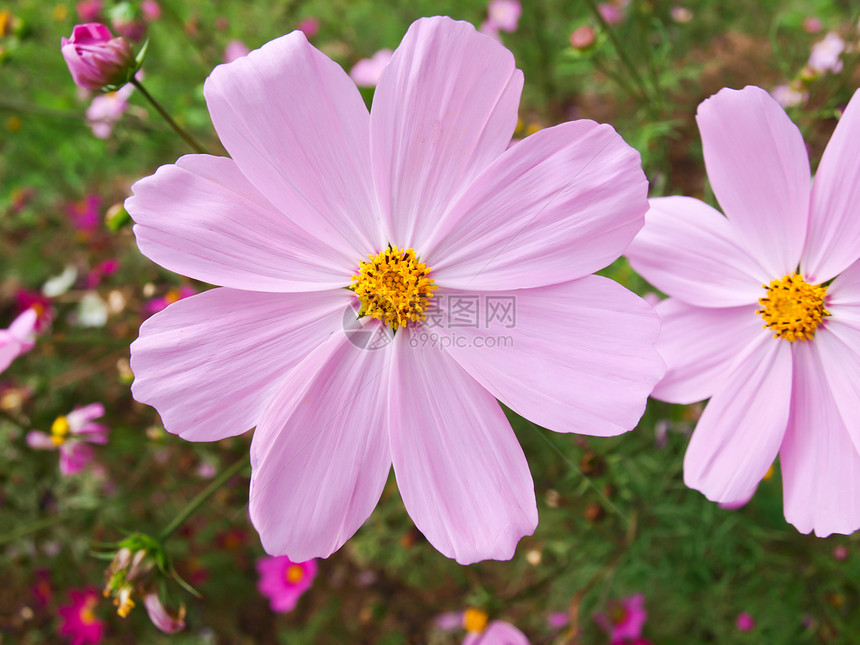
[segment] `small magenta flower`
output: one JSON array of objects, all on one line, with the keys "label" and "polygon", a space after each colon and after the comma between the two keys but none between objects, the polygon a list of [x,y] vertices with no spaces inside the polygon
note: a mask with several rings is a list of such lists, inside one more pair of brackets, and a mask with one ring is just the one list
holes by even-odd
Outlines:
[{"label": "small magenta flower", "polygon": [[[134,89],[133,84],[127,84],[118,90],[95,96],[86,111],[86,121],[96,138],[108,139],[112,132],[113,128],[128,108],[128,100]],[[93,224],[90,229],[95,228]],[[97,219],[100,220],[100,213]]]},{"label": "small magenta flower", "polygon": [[637,639],[641,637],[642,630],[647,618],[647,613],[644,606],[645,598],[642,593],[629,596],[619,601],[609,601],[606,613],[601,612],[594,615],[593,619],[609,636],[611,642]]},{"label": "small magenta flower", "polygon": [[491,0],[488,5],[488,16],[487,20],[498,30],[509,32],[514,32],[518,29],[518,24],[522,11],[521,3],[517,0]]},{"label": "small magenta flower", "polygon": [[31,350],[35,343],[35,333],[38,320],[38,314],[34,308],[29,308],[16,317],[7,330],[0,329],[0,373],[6,370],[17,357]]},{"label": "small magenta flower", "polygon": [[75,26],[70,39],[63,38],[61,50],[73,79],[78,86],[88,90],[101,91],[104,86],[118,87],[128,82],[137,70],[138,65],[129,42],[122,36],[114,37],[106,26],[96,23],[88,23]]},{"label": "small magenta flower", "polygon": [[620,24],[625,19],[624,9],[623,5],[617,2],[604,2],[598,5],[598,10],[601,16],[607,24],[612,25]]},{"label": "small magenta flower", "polygon": [[736,623],[736,627],[739,631],[744,632],[748,632],[752,631],[755,627],[755,621],[751,615],[747,612],[742,612],[737,616]]},{"label": "small magenta flower", "polygon": [[75,5],[79,20],[85,23],[99,22],[104,5],[103,0],[82,0]]},{"label": "small magenta flower", "polygon": [[161,18],[162,12],[160,5],[156,0],[143,0],[140,5],[141,12],[144,19],[148,22],[155,22]]},{"label": "small magenta flower", "polygon": [[70,645],[97,645],[103,638],[105,627],[105,623],[96,616],[94,612],[99,602],[100,595],[96,589],[70,590],[71,603],[59,607],[58,612],[62,619],[59,634],[68,637]]},{"label": "small magenta flower", "polygon": [[98,226],[102,219],[101,208],[101,198],[96,194],[91,194],[78,201],[70,203],[67,207],[67,212],[76,230],[83,232],[89,232],[93,230]]},{"label": "small magenta flower", "polygon": [[301,20],[297,25],[297,29],[305,34],[308,39],[312,38],[318,33],[320,24],[319,20],[314,17],[308,17]]},{"label": "small magenta flower", "polygon": [[299,599],[311,586],[316,575],[317,569],[316,559],[300,563],[293,562],[286,556],[263,557],[257,560],[256,567],[260,577],[257,586],[260,593],[269,599],[270,607],[274,612],[285,613],[294,609]]},{"label": "small magenta flower", "polygon": [[232,40],[226,45],[223,57],[223,63],[229,63],[248,54],[250,50],[245,43],[240,40]]},{"label": "small magenta flower", "polygon": [[147,28],[147,23],[144,19],[144,14],[140,7],[130,2],[124,1],[115,5],[110,11],[111,24],[114,30],[120,35],[133,41],[139,41],[143,39],[146,34]]},{"label": "small magenta flower", "polygon": [[596,40],[596,32],[590,25],[582,25],[572,32],[569,40],[572,47],[579,50],[584,50],[592,46]]},{"label": "small magenta flower", "polygon": [[354,65],[350,71],[350,76],[356,84],[361,87],[375,87],[382,73],[391,59],[393,52],[389,49],[382,49],[374,54],[371,58],[361,59]]},{"label": "small magenta flower", "polygon": [[83,470],[93,460],[94,452],[90,444],[106,444],[108,441],[109,427],[92,421],[104,415],[104,406],[100,403],[94,403],[72,410],[68,415],[57,417],[52,425],[50,434],[39,431],[31,431],[27,436],[27,443],[31,448],[43,450],[60,450],[60,471],[65,476],[73,475]]}]

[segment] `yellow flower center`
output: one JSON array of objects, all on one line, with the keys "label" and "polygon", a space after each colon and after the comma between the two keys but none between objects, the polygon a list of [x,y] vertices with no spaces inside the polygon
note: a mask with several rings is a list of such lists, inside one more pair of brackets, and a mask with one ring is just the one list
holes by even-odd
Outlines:
[{"label": "yellow flower center", "polygon": [[59,446],[65,441],[69,433],[70,426],[65,416],[60,416],[56,418],[51,427],[51,439],[55,446]]},{"label": "yellow flower center", "polygon": [[130,585],[126,585],[120,589],[119,594],[114,598],[113,603],[117,608],[117,614],[121,617],[126,618],[135,605],[135,604],[131,597],[132,595],[132,589]]},{"label": "yellow flower center", "polygon": [[389,248],[375,255],[368,255],[370,261],[360,262],[358,274],[351,277],[353,282],[348,288],[354,291],[361,303],[360,317],[366,315],[379,320],[394,330],[411,322],[419,322],[426,318],[427,299],[434,297],[432,292],[437,289],[433,279],[428,277],[430,269],[419,261],[413,249],[400,250],[397,246]]},{"label": "yellow flower center", "polygon": [[90,596],[85,601],[79,612],[79,621],[85,625],[91,625],[95,623],[97,619],[93,611],[98,601],[96,597]]},{"label": "yellow flower center", "polygon": [[468,608],[463,615],[463,627],[469,632],[478,633],[482,632],[486,629],[488,622],[488,617],[487,613],[479,609],[473,608]]},{"label": "yellow flower center", "polygon": [[286,570],[285,575],[286,580],[291,584],[295,584],[301,581],[304,577],[304,569],[299,565],[295,564],[291,564]]},{"label": "yellow flower center", "polygon": [[792,342],[799,340],[805,341],[812,338],[823,317],[831,315],[825,307],[826,286],[808,284],[800,274],[793,273],[772,281],[767,285],[763,285],[766,291],[766,295],[759,299],[759,304],[763,307],[756,312],[766,321],[764,327],[772,330],[775,338],[782,338]]}]

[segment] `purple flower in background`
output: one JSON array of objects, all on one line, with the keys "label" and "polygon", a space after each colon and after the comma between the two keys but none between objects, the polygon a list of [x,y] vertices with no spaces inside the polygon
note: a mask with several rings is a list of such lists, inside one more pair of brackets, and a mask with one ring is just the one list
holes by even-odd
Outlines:
[{"label": "purple flower in background", "polygon": [[619,601],[610,601],[607,606],[606,612],[601,612],[594,615],[593,619],[609,637],[612,642],[637,639],[641,636],[644,625],[647,620],[647,613],[645,609],[645,596],[640,593],[629,596]]},{"label": "purple flower in background", "polygon": [[70,591],[71,600],[70,604],[60,606],[58,612],[61,618],[61,622],[59,631],[60,635],[68,637],[70,645],[98,645],[103,637],[106,624],[93,613],[98,605],[101,595],[96,589],[74,590]]},{"label": "purple flower in background", "polygon": [[521,3],[517,0],[491,0],[488,5],[488,21],[499,30],[507,32],[514,32],[518,29],[518,24],[522,11]]},{"label": "purple flower in background", "polygon": [[101,206],[101,198],[96,194],[91,194],[80,200],[72,203],[67,206],[67,211],[72,221],[73,225],[78,231],[89,232],[98,227],[102,219]]},{"label": "purple flower in background", "polygon": [[38,321],[38,312],[32,308],[28,308],[16,317],[7,329],[0,329],[0,373],[6,370],[17,357],[31,350],[35,343],[35,334]]},{"label": "purple flower in background", "polygon": [[89,23],[75,26],[70,39],[62,38],[62,53],[75,83],[84,89],[99,91],[105,86],[122,84],[130,80],[136,68],[136,61],[130,44],[123,36],[114,37],[106,26],[96,23]]},{"label": "purple flower in background", "polygon": [[313,38],[318,33],[320,24],[318,19],[314,17],[308,17],[299,21],[297,25],[297,29],[303,32],[308,39]]},{"label": "purple flower in background", "polygon": [[842,71],[844,65],[840,55],[845,51],[846,45],[845,41],[834,32],[829,32],[822,41],[820,41],[813,46],[808,63],[809,67],[820,73],[832,72],[833,73],[838,73]]},{"label": "purple flower in background", "polygon": [[[118,90],[95,96],[86,111],[86,120],[96,138],[106,139],[110,137],[114,126],[122,116],[128,107],[128,100],[135,87],[129,83]],[[78,227],[88,231],[96,227],[93,223],[89,228]]]},{"label": "purple flower in background", "polygon": [[736,627],[738,631],[745,632],[749,632],[753,630],[755,626],[755,622],[752,616],[747,612],[742,612],[737,616],[736,623]]},{"label": "purple flower in background", "polygon": [[257,559],[256,566],[259,576],[257,587],[260,593],[269,599],[271,611],[282,613],[293,611],[300,597],[310,588],[317,573],[317,567],[315,559],[299,563],[291,561],[287,556],[275,556]]},{"label": "purple flower in background", "polygon": [[66,415],[57,417],[52,425],[50,434],[37,430],[27,433],[27,443],[32,448],[42,450],[60,450],[60,471],[65,477],[79,473],[93,460],[94,452],[90,444],[106,444],[108,440],[109,428],[102,424],[93,422],[105,414],[102,403],[93,403],[86,406],[74,409]]},{"label": "purple flower in background", "polygon": [[240,40],[232,40],[227,45],[224,52],[223,61],[225,63],[229,63],[248,54],[250,50],[245,43]]}]

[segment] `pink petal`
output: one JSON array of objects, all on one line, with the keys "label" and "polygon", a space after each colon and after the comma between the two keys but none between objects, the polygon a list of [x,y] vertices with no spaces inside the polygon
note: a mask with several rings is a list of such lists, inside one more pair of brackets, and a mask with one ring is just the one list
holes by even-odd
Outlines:
[{"label": "pink petal", "polygon": [[830,393],[841,415],[844,425],[852,440],[856,449],[860,452],[860,424],[856,423],[860,415],[860,328],[840,321],[838,317],[840,312],[834,310],[832,318],[827,320],[824,326],[815,333],[814,343],[818,359],[824,366],[822,371],[830,388]]},{"label": "pink petal", "polygon": [[238,291],[221,287],[177,301],[142,324],[139,338],[131,345],[131,367],[135,374],[132,392],[136,400],[157,408],[167,430],[191,441],[211,441],[242,433],[256,425],[271,397],[289,372],[342,324],[343,315],[353,295],[344,290],[311,293],[275,294]]},{"label": "pink petal", "polygon": [[[275,208],[242,174],[232,159],[203,155],[188,155],[179,159],[177,164],[163,166],[153,175],[135,183],[132,188],[134,195],[125,201],[126,208],[136,223],[134,230],[140,250],[149,258],[168,269],[199,280],[234,288],[261,291],[305,291],[339,287],[348,284],[356,263],[356,256],[331,247],[308,234]],[[313,215],[299,207],[296,211],[312,219]]]},{"label": "pink petal", "polygon": [[24,344],[32,340],[36,328],[38,324],[38,314],[32,307],[27,309],[16,317],[10,325],[8,332],[20,342]]},{"label": "pink petal", "polygon": [[73,410],[66,415],[67,420],[69,424],[72,433],[77,433],[88,422],[104,416],[105,413],[104,404],[96,402]]},{"label": "pink petal", "polygon": [[846,108],[827,146],[817,170],[812,190],[812,201],[807,238],[802,260],[803,269],[816,283],[831,279],[860,257],[860,247],[857,242],[860,237],[860,219],[857,215],[857,206],[860,202],[860,154],[857,149],[860,138],[860,90],[857,90]]},{"label": "pink petal", "polygon": [[59,446],[60,458],[59,465],[62,476],[70,476],[80,472],[91,462],[94,457],[94,451],[92,447],[84,443],[73,440],[68,440]]},{"label": "pink petal", "polygon": [[467,634],[463,641],[463,645],[529,645],[529,641],[521,631],[509,623],[502,621],[492,621],[482,633],[471,633]]},{"label": "pink petal", "polygon": [[747,247],[772,276],[781,276],[796,270],[804,242],[809,211],[811,180],[808,157],[802,135],[779,105],[763,88],[748,86],[741,90],[724,89],[699,105],[697,119],[702,139],[704,158],[709,181],[724,212],[734,225]]},{"label": "pink petal", "polygon": [[[558,432],[572,432],[601,436],[617,435],[634,428],[644,411],[648,396],[666,368],[654,348],[659,326],[654,310],[640,298],[614,281],[598,276],[589,277],[553,286],[482,295],[485,312],[491,309],[496,299],[514,299],[515,324],[509,329],[484,319],[479,328],[458,328],[451,331],[450,355],[474,378],[504,404],[536,424]],[[449,308],[452,300],[462,295],[448,295]]]},{"label": "pink petal", "polygon": [[377,84],[382,73],[390,60],[393,53],[391,49],[382,49],[374,54],[371,58],[361,59],[354,65],[350,71],[350,76],[356,84],[361,87],[375,87]]},{"label": "pink petal", "polygon": [[251,448],[252,472],[250,495],[250,516],[267,553],[287,556],[297,562],[330,555],[358,530],[377,504],[388,476],[391,463],[388,442],[388,399],[390,350],[365,350],[355,346],[344,333],[336,333],[293,370],[275,394],[258,425]]},{"label": "pink petal", "polygon": [[673,297],[658,303],[656,309],[661,322],[661,331],[656,348],[667,364],[667,372],[651,394],[655,398],[673,403],[688,404],[708,399],[724,387],[730,374],[730,369],[740,351],[756,338],[767,334],[763,329],[763,320],[755,312],[758,305],[729,308],[707,308],[690,306]]},{"label": "pink petal", "polygon": [[358,89],[342,68],[309,44],[303,32],[293,31],[230,63],[216,67],[205,83],[204,91],[212,120],[220,139],[241,171],[274,206],[313,236],[358,259],[387,243],[382,234],[370,176],[369,115]]},{"label": "pink petal", "polygon": [[742,246],[739,234],[732,222],[710,206],[694,198],[674,196],[649,200],[651,207],[646,216],[644,227],[627,250],[626,255],[634,269],[653,285],[669,295],[692,305],[703,307],[730,307],[755,303],[763,294],[762,285],[773,279]]},{"label": "pink petal", "polygon": [[412,24],[382,75],[375,92],[371,114],[371,138],[374,181],[392,244],[419,249],[440,222],[455,197],[476,178],[483,169],[506,149],[514,132],[523,76],[515,67],[513,55],[499,43],[477,32],[470,23],[453,21],[446,17],[421,18]]},{"label": "pink petal", "polygon": [[[819,338],[817,334],[815,340],[807,343],[796,343],[791,416],[780,453],[783,476],[785,519],[803,533],[814,531],[817,536],[825,537],[833,533],[851,534],[860,527],[860,457],[851,439],[828,386],[830,366],[818,352]],[[856,426],[856,414],[850,419]]]},{"label": "pink petal", "polygon": [[644,223],[643,215],[648,209],[647,194],[648,184],[640,164],[639,154],[627,145],[611,126],[580,120],[541,130],[512,147],[475,179],[437,228],[438,243],[428,243],[426,253],[438,282],[452,288],[479,290],[522,288],[558,283],[588,275],[617,259]]},{"label": "pink petal", "polygon": [[775,459],[787,425],[791,398],[792,356],[790,343],[764,335],[741,351],[722,388],[711,398],[694,431],[684,459],[684,480],[686,485],[702,492],[710,501],[731,502],[739,500],[763,478]]},{"label": "pink petal", "polygon": [[29,432],[26,437],[27,444],[31,448],[39,450],[54,450],[58,447],[52,440],[51,435],[41,431],[34,430]]},{"label": "pink petal", "polygon": [[22,352],[21,342],[6,330],[0,330],[0,374],[11,365],[11,364]]},{"label": "pink petal", "polygon": [[391,453],[397,481],[404,504],[415,525],[442,554],[464,565],[486,559],[510,560],[520,538],[533,532],[538,520],[532,480],[524,454],[510,425],[495,399],[441,349],[409,347],[417,332],[408,331],[395,336],[395,361],[391,386],[390,429]]},{"label": "pink petal", "polygon": [[88,442],[103,445],[108,443],[108,438],[110,430],[106,425],[95,423],[87,423],[74,432],[80,439]]}]

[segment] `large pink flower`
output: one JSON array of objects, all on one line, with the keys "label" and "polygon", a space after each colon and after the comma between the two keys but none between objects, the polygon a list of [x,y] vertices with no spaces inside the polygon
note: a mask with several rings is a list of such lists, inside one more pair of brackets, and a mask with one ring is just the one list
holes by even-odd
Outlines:
[{"label": "large pink flower", "polygon": [[860,93],[855,93],[827,147],[812,185],[807,152],[800,132],[773,98],[757,86],[738,91],[725,89],[701,104],[697,115],[709,180],[726,216],[694,198],[670,197],[652,200],[645,227],[627,252],[635,269],[671,297],[657,306],[663,325],[658,347],[669,366],[653,396],[674,403],[689,403],[711,398],[693,435],[684,462],[685,482],[716,502],[729,503],[747,499],[780,453],[786,519],[806,534],[850,533],[860,527],[860,222],[860,153]]},{"label": "large pink flower", "polygon": [[509,51],[468,24],[436,16],[414,22],[379,80],[370,114],[349,76],[296,31],[213,71],[204,88],[214,125],[232,159],[192,154],[136,183],[127,204],[141,252],[170,270],[222,286],[180,301],[145,322],[132,348],[135,399],[157,407],[167,430],[192,441],[219,440],[257,427],[252,444],[251,516],[267,551],[301,561],[333,553],[361,526],[378,501],[392,465],[407,511],[434,547],[463,563],[511,556],[519,539],[535,530],[537,515],[532,479],[516,437],[496,399],[547,429],[607,436],[633,428],[664,366],[652,346],[657,333],[657,318],[643,301],[609,279],[589,275],[618,257],[643,223],[647,186],[637,155],[610,127],[583,120],[547,128],[510,148],[523,78]]}]

